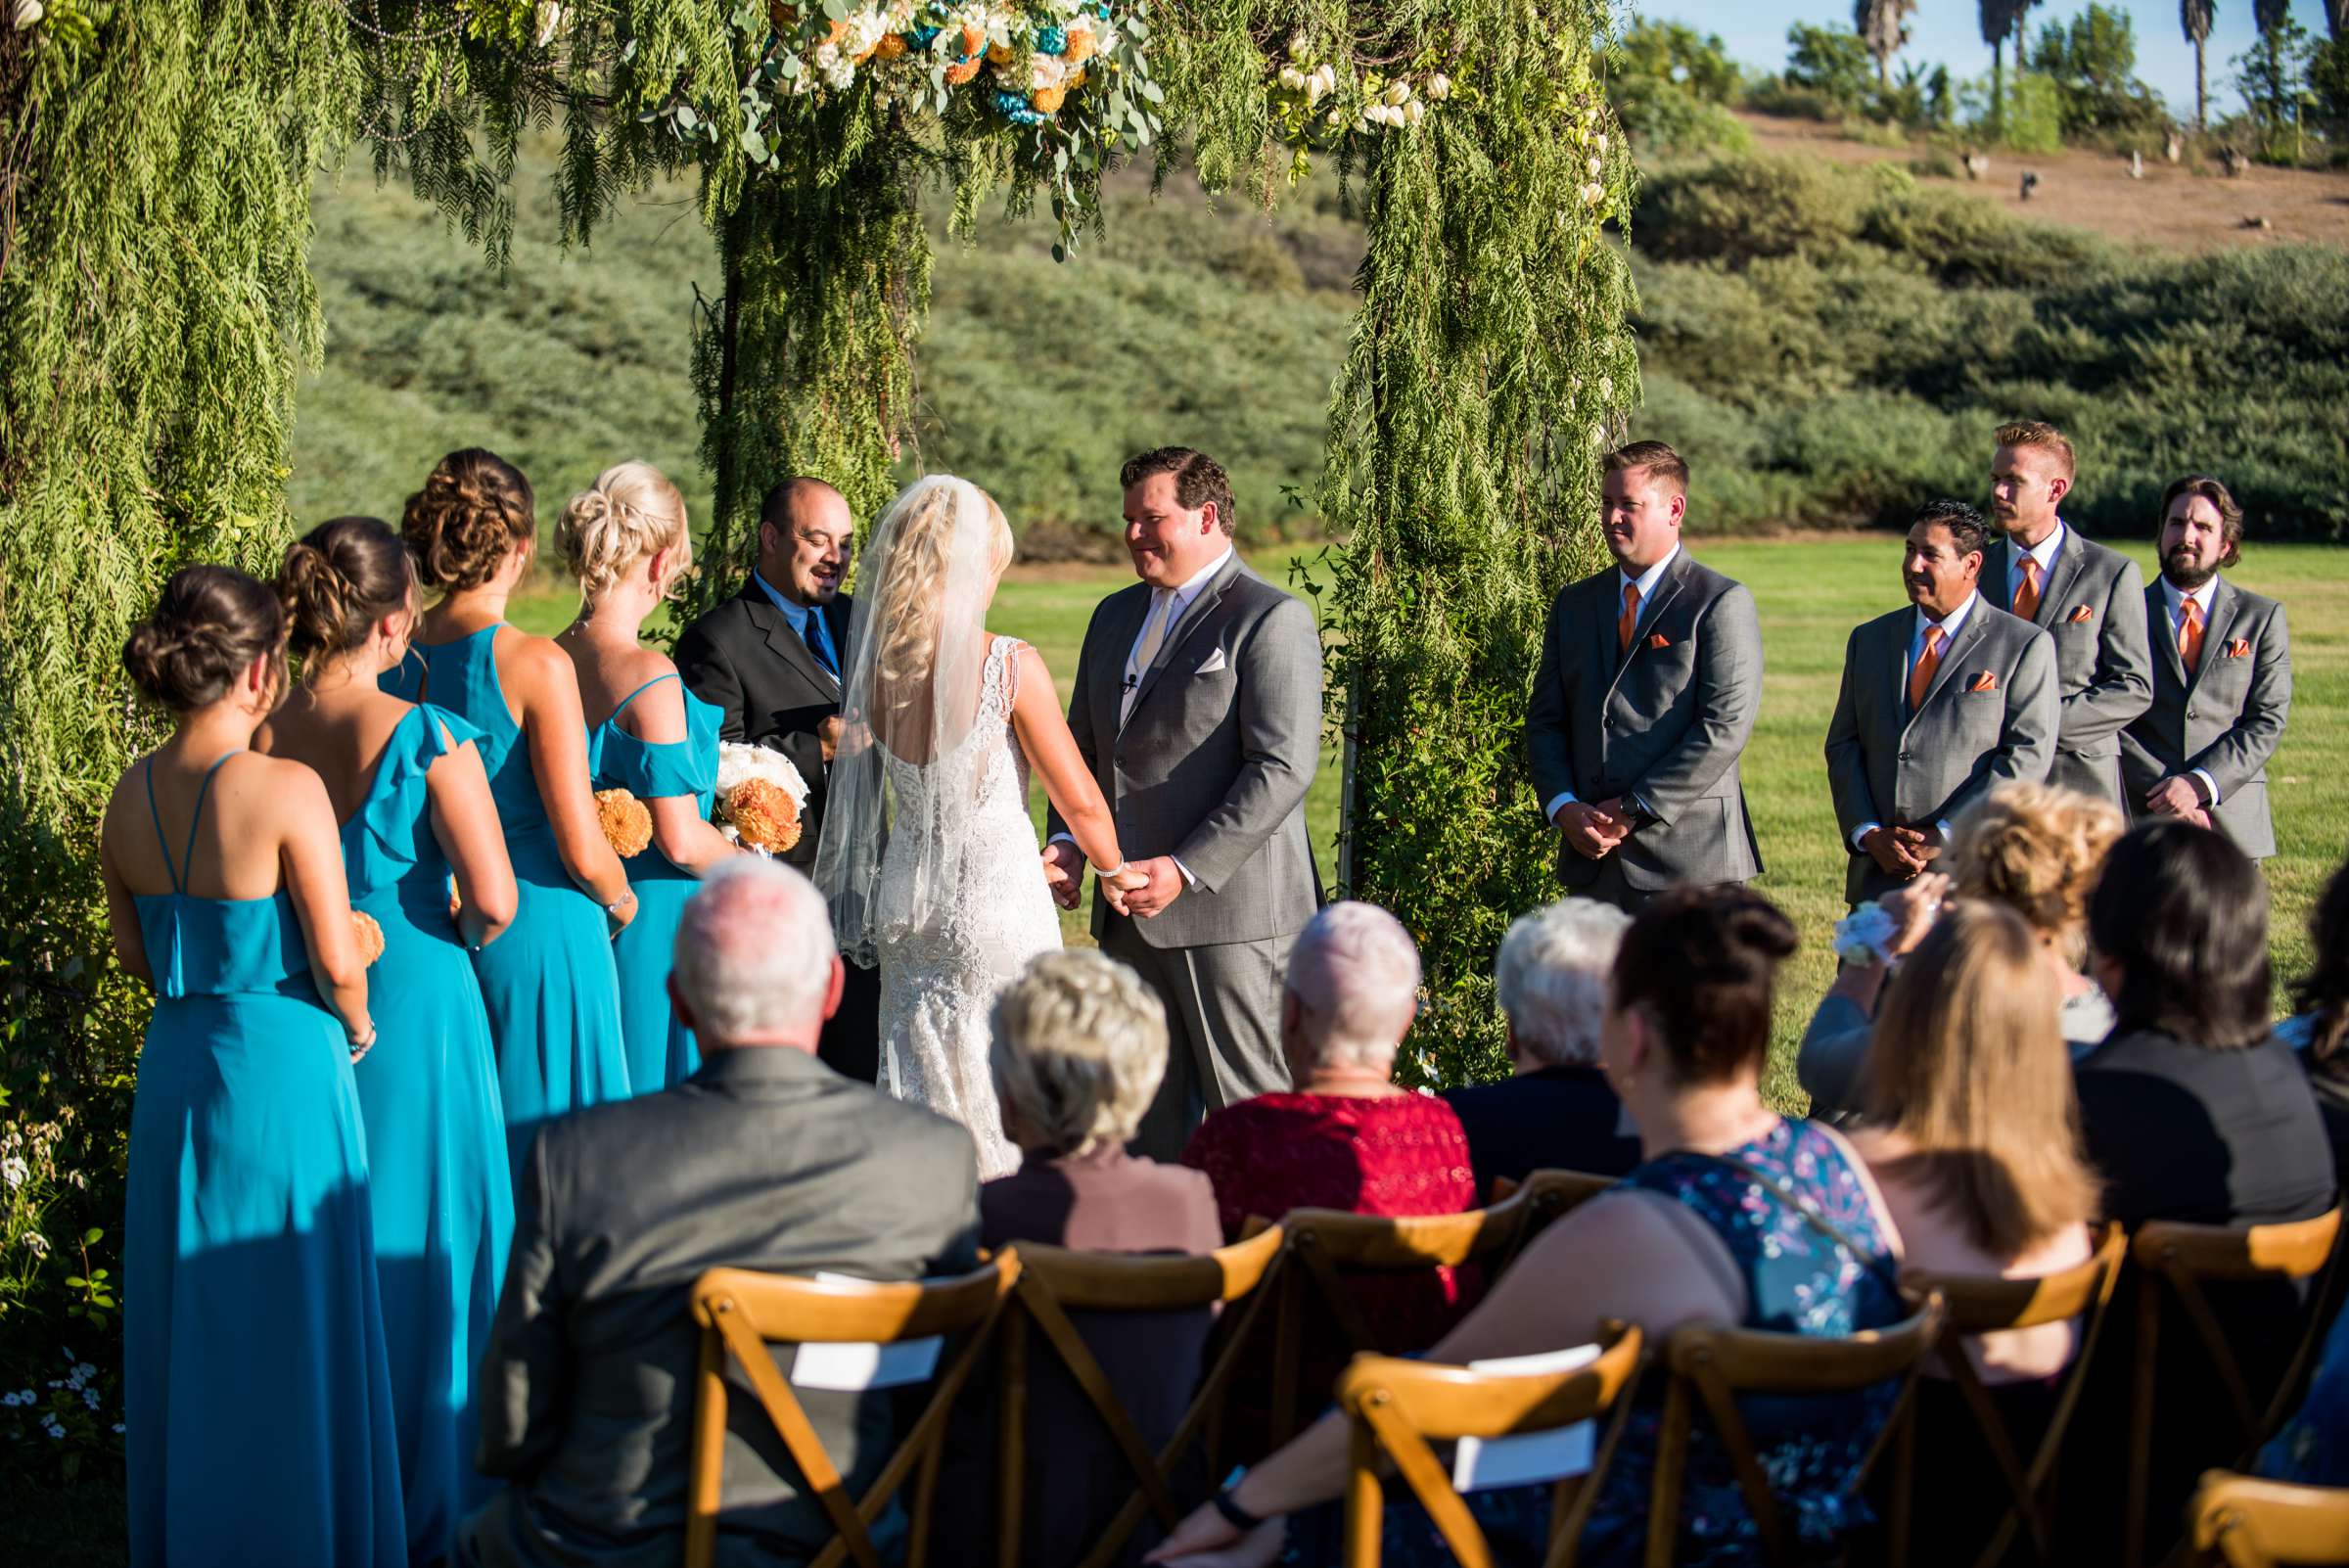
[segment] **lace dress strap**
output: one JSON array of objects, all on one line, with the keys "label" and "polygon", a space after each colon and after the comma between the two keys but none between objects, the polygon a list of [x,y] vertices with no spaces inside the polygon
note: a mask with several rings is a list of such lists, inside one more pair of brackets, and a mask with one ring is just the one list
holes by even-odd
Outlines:
[{"label": "lace dress strap", "polygon": [[1020,665],[1018,654],[1029,646],[1022,640],[1005,636],[994,636],[990,645],[985,682],[986,699],[997,716],[1007,718],[1016,705]]}]

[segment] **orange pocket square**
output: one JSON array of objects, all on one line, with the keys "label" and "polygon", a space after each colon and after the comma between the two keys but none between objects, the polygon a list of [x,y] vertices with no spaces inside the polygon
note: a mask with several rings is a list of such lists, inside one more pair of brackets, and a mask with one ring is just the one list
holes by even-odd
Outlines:
[{"label": "orange pocket square", "polygon": [[1650,636],[1647,645],[1650,649],[1666,649],[1672,645],[1669,638],[1659,632]]},{"label": "orange pocket square", "polygon": [[2227,657],[2232,658],[2248,657],[2251,652],[2251,644],[2247,638],[2236,638],[2230,642],[2227,649]]},{"label": "orange pocket square", "polygon": [[1995,673],[1986,670],[1977,673],[1971,677],[1965,689],[1969,693],[1980,693],[1995,692],[1998,688],[1998,682]]},{"label": "orange pocket square", "polygon": [[2094,612],[2090,606],[2084,604],[2075,608],[2068,618],[2068,623],[2076,624],[2092,623],[2094,619]]}]

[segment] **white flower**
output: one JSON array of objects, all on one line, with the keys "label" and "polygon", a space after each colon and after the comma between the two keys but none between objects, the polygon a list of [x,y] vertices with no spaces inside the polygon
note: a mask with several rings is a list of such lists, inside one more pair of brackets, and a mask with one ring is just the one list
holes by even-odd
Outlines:
[{"label": "white flower", "polygon": [[805,807],[809,787],[789,758],[766,747],[740,743],[720,742],[714,793],[721,801],[741,784],[752,777],[763,778],[783,789],[797,805]]},{"label": "white flower", "polygon": [[1436,102],[1448,101],[1451,88],[1448,75],[1436,73],[1430,77],[1424,85],[1422,90],[1425,97]]},{"label": "white flower", "polygon": [[93,1389],[85,1389],[82,1394],[86,1407],[95,1412],[100,1407],[100,1397],[97,1391]]},{"label": "white flower", "polygon": [[1292,61],[1303,63],[1311,58],[1311,42],[1302,30],[1292,35],[1288,42],[1287,51],[1289,57]]},{"label": "white flower", "polygon": [[841,49],[852,61],[869,54],[892,29],[890,19],[886,13],[877,9],[869,9],[852,16],[848,20]]},{"label": "white flower", "polygon": [[48,1436],[53,1440],[63,1439],[67,1434],[64,1427],[53,1420],[45,1428]]},{"label": "white flower", "polygon": [[1279,70],[1278,79],[1281,86],[1292,91],[1305,91],[1309,75],[1293,65],[1286,65]]},{"label": "white flower", "polygon": [[1305,89],[1309,104],[1317,104],[1319,100],[1335,90],[1337,78],[1334,66],[1325,63],[1306,76]]},{"label": "white flower", "polygon": [[4,1394],[0,1394],[0,1407],[7,1407],[12,1408],[17,1407],[20,1404],[19,1396],[14,1392]]},{"label": "white flower", "polygon": [[1832,950],[1839,959],[1848,964],[1863,965],[1887,962],[1887,946],[1897,931],[1892,916],[1873,899],[1860,905],[1834,925]]},{"label": "white flower", "polygon": [[855,69],[853,59],[845,54],[836,43],[828,41],[816,47],[813,64],[827,85],[836,90],[845,90],[853,84]]},{"label": "white flower", "polygon": [[1369,129],[1369,124],[1366,118],[1358,117],[1352,128],[1355,134],[1366,134]]},{"label": "white flower", "polygon": [[1336,127],[1342,125],[1342,115],[1340,111],[1334,109],[1325,115],[1325,124],[1331,127]]},{"label": "white flower", "polygon": [[50,1245],[46,1238],[39,1231],[27,1231],[23,1238],[25,1249],[37,1258],[46,1257],[50,1250]]},{"label": "white flower", "polygon": [[122,1435],[126,1432],[126,1428],[124,1424],[118,1422],[114,1424],[112,1430],[115,1435]]},{"label": "white flower", "polygon": [[1603,174],[1603,160],[1595,155],[1588,160],[1587,168],[1589,174],[1595,179]]},{"label": "white flower", "polygon": [[1028,89],[1034,91],[1061,87],[1073,72],[1066,59],[1057,56],[1036,55],[1031,58]]},{"label": "white flower", "polygon": [[1596,153],[1602,154],[1606,151],[1609,144],[1607,136],[1603,132],[1594,134],[1590,139],[1590,145]]},{"label": "white flower", "polygon": [[550,44],[560,29],[565,18],[565,7],[554,0],[540,0],[535,11],[533,42],[536,47],[542,48]]},{"label": "white flower", "polygon": [[1426,112],[1425,103],[1415,100],[1403,107],[1401,112],[1406,124],[1414,128],[1421,123]]},{"label": "white flower", "polygon": [[76,1363],[73,1374],[85,1380],[96,1377],[99,1373],[100,1369],[96,1364],[85,1362]]},{"label": "white flower", "polygon": [[21,1158],[12,1156],[0,1160],[0,1177],[12,1188],[22,1186],[28,1177],[28,1165]]},{"label": "white flower", "polygon": [[1411,89],[1407,81],[1399,79],[1390,84],[1383,95],[1383,100],[1387,105],[1400,107],[1411,99]]},{"label": "white flower", "polygon": [[41,0],[18,0],[14,10],[14,26],[19,30],[28,29],[39,22],[46,12]]},{"label": "white flower", "polygon": [[1582,188],[1581,194],[1586,206],[1597,206],[1605,197],[1605,187],[1597,181],[1592,181]]}]

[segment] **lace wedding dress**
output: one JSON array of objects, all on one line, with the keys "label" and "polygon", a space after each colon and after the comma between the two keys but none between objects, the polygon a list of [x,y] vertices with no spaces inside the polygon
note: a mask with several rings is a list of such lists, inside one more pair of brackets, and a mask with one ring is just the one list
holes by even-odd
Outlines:
[{"label": "lace wedding dress", "polygon": [[[1020,1165],[1019,1151],[1004,1137],[990,1073],[989,1016],[997,992],[1038,953],[1061,946],[1058,918],[1038,863],[1038,848],[1026,805],[1029,771],[1010,725],[1022,642],[996,636],[989,646],[980,680],[977,719],[955,749],[924,764],[883,757],[901,821],[958,822],[951,843],[920,844],[915,833],[894,834],[881,862],[877,887],[883,1089],[961,1122],[977,1141],[981,1179],[1008,1174]],[[925,798],[932,790],[974,790],[976,799],[940,811]],[[914,864],[935,866],[926,896],[910,895]]]}]

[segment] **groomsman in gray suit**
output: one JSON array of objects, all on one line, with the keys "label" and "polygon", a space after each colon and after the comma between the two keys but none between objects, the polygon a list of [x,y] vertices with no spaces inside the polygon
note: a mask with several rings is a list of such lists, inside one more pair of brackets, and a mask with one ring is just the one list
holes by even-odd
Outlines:
[{"label": "groomsman in gray suit", "polygon": [[2055,641],[2061,713],[2050,782],[2121,805],[2120,732],[2152,701],[2152,668],[2141,572],[2133,560],[2071,530],[2057,513],[2076,474],[2073,447],[2054,426],[2017,421],[1997,431],[1992,473],[1992,513],[2004,535],[1987,550],[1980,588],[1987,602],[2042,628]]},{"label": "groomsman in gray suit", "polygon": [[1526,740],[1535,785],[1547,818],[1561,831],[1560,877],[1567,889],[1634,913],[1671,885],[1744,882],[1763,870],[1742,789],[1738,761],[1760,705],[1763,653],[1755,603],[1747,588],[1693,560],[1681,541],[1689,470],[1666,443],[1642,440],[1607,454],[1602,484],[1602,533],[1616,565],[1560,591],[1551,609],[1527,717]]},{"label": "groomsman in gray suit", "polygon": [[1855,904],[1894,889],[1927,869],[1945,849],[1952,822],[1962,810],[2004,780],[2046,781],[2054,756],[2060,715],[2054,647],[2047,632],[1986,603],[1977,588],[1988,533],[1980,514],[1961,502],[1941,499],[1921,508],[1908,534],[1903,572],[1911,607],[1867,622],[1853,631],[1824,752],[1838,822],[1848,853],[1847,899]]},{"label": "groomsman in gray suit", "polygon": [[2289,636],[2283,606],[2236,587],[2218,575],[2238,562],[2244,516],[2225,485],[2212,477],[2192,476],[2173,483],[2165,492],[2160,539],[2161,576],[2143,595],[2154,632],[2155,672],[2152,705],[2122,737],[2122,762],[2132,815],[2170,814],[2217,827],[2254,860],[2276,853],[2265,770],[2286,725],[2291,698]]},{"label": "groomsman in gray suit", "polygon": [[[1132,457],[1122,470],[1127,543],[1140,581],[1104,599],[1089,623],[1074,679],[1069,725],[1115,813],[1121,851],[1151,882],[1124,896],[1097,887],[1091,927],[1104,951],[1135,968],[1165,1001],[1171,1036],[1167,1074],[1131,1146],[1140,1154],[1173,1161],[1207,1111],[1291,1084],[1279,1043],[1282,974],[1292,943],[1321,902],[1303,809],[1319,756],[1321,648],[1312,610],[1248,570],[1232,546],[1234,516],[1228,476],[1210,456],[1170,446]],[[1082,856],[1056,814],[1049,819],[1044,873],[1064,908],[1082,899]]]}]

